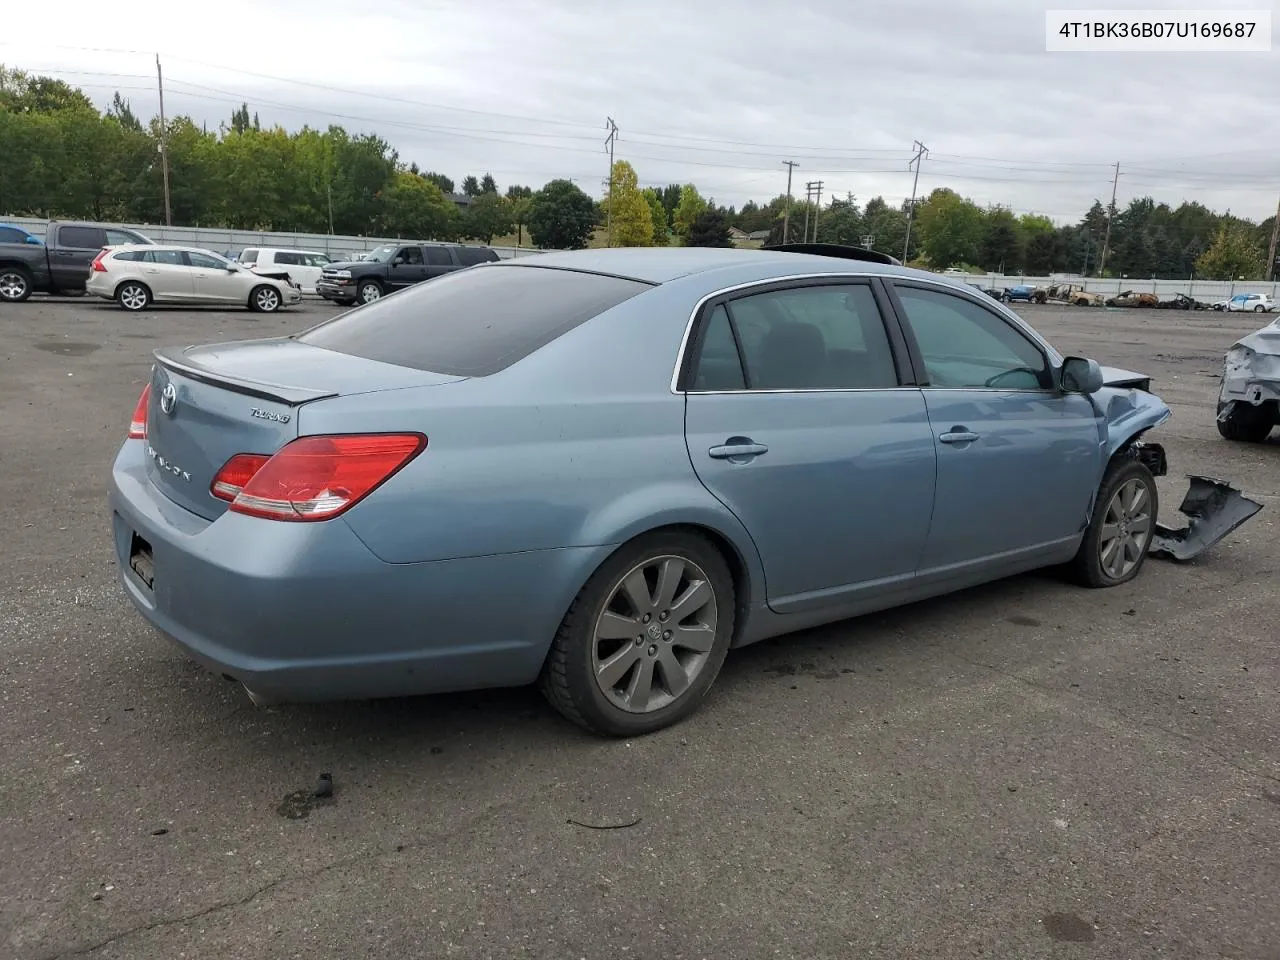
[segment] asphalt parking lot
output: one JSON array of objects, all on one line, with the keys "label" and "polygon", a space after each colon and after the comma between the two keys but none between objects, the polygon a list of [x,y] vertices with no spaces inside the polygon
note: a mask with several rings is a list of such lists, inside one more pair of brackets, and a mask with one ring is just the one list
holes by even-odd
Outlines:
[{"label": "asphalt parking lot", "polygon": [[[155,309],[139,316],[83,299],[0,307],[0,563],[0,958],[534,957],[589,958],[1280,957],[1280,536],[1280,440],[1249,448],[1219,439],[1212,418],[1221,355],[1232,340],[1262,323],[1256,316],[1022,306],[1019,310],[1063,349],[1150,374],[1175,417],[1156,432],[1170,454],[1171,476],[1161,482],[1163,520],[1174,516],[1189,472],[1228,478],[1266,506],[1261,514],[1192,566],[1151,560],[1137,582],[1109,591],[1086,591],[1037,574],[731,653],[711,700],[686,724],[634,742],[597,740],[564,723],[530,690],[322,706],[255,708],[239,688],[202,672],[138,618],[115,581],[104,482],[157,346],[275,334],[302,328],[334,311],[315,301],[271,317],[239,311]],[[333,773],[334,798],[315,806],[301,798],[322,770]]]}]

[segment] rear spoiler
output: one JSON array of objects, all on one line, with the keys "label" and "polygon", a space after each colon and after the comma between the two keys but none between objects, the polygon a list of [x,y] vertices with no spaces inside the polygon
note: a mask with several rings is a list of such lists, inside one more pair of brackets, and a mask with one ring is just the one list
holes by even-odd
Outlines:
[{"label": "rear spoiler", "polygon": [[894,266],[902,266],[901,262],[892,256],[862,247],[847,245],[824,243],[786,243],[761,247],[760,249],[773,252],[789,252],[871,262]]},{"label": "rear spoiler", "polygon": [[339,396],[337,391],[300,387],[238,377],[191,360],[185,352],[191,347],[178,348],[160,348],[153,352],[154,359],[166,369],[188,378],[246,395],[293,405]]}]

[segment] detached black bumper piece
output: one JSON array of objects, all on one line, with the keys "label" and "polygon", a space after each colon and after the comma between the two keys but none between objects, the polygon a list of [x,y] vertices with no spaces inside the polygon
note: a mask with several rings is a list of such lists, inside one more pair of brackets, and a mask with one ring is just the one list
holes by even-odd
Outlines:
[{"label": "detached black bumper piece", "polygon": [[1208,477],[1191,475],[1189,488],[1179,509],[1189,520],[1187,527],[1174,529],[1158,523],[1149,549],[1149,554],[1179,562],[1189,561],[1197,557],[1262,510],[1262,505],[1248,498],[1225,481]]}]

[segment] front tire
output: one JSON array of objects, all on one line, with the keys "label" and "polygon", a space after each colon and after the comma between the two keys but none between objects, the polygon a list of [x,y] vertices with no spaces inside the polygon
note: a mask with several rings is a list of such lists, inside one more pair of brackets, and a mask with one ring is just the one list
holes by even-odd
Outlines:
[{"label": "front tire", "polygon": [[1100,487],[1095,510],[1078,551],[1069,568],[1073,581],[1091,588],[1114,587],[1134,579],[1141,571],[1154,533],[1158,515],[1158,495],[1154,475],[1138,460],[1121,457],[1109,465]]},{"label": "front tire", "polygon": [[249,308],[257,312],[273,313],[279,310],[282,302],[281,295],[277,289],[269,285],[264,284],[254,288],[250,294],[249,303]]},{"label": "front tire", "polygon": [[148,287],[140,282],[128,281],[120,285],[116,292],[116,300],[123,309],[132,312],[138,312],[146,309],[152,301],[152,295]]},{"label": "front tire", "polygon": [[358,287],[357,292],[358,294],[357,299],[359,303],[364,304],[373,302],[381,298],[383,294],[382,286],[376,281],[364,281]]},{"label": "front tire", "polygon": [[29,299],[33,291],[33,279],[29,271],[21,267],[13,266],[0,268],[0,301],[14,303],[21,303]]},{"label": "front tire", "polygon": [[612,554],[590,578],[571,605],[553,641],[538,682],[545,697],[563,716],[599,735],[622,737],[643,735],[674,724],[696,710],[719,674],[733,634],[736,604],[733,579],[723,555],[705,537],[679,531],[659,531],[635,539]]},{"label": "front tire", "polygon": [[1225,439],[1237,442],[1260,443],[1266,440],[1276,422],[1275,410],[1270,403],[1255,405],[1237,401],[1228,416],[1223,420],[1221,416],[1226,404],[1220,402],[1217,407],[1216,425],[1221,436]]}]

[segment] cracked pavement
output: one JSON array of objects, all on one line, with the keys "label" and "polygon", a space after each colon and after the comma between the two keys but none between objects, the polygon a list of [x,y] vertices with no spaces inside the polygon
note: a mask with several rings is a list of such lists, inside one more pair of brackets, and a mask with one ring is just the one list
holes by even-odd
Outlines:
[{"label": "cracked pavement", "polygon": [[[299,330],[332,310],[318,303],[268,319],[241,312],[158,309],[135,317],[98,302],[35,300],[0,312],[0,488],[5,506],[0,622],[0,958],[63,958],[524,957],[803,958],[1068,957],[1276,958],[1280,936],[1280,659],[1277,655],[1280,553],[1280,438],[1253,448],[1220,440],[1212,421],[1222,351],[1258,324],[1254,316],[1037,307],[1020,310],[1061,349],[1150,374],[1175,416],[1155,434],[1168,448],[1172,476],[1161,481],[1162,518],[1175,517],[1188,472],[1227,477],[1265,509],[1195,565],[1149,561],[1139,581],[1110,591],[1085,591],[1039,573],[733,652],[709,702],[690,722],[639,741],[598,741],[559,720],[532,689],[325,706],[254,708],[238,688],[203,672],[142,623],[117,586],[108,537],[104,481],[156,346]],[[321,770],[333,773],[333,799],[281,813],[287,795],[310,788]]]}]

